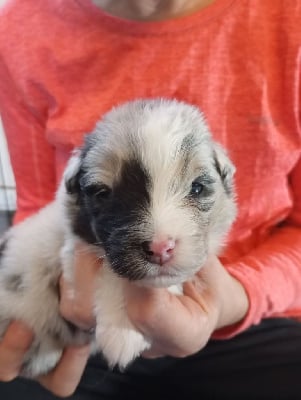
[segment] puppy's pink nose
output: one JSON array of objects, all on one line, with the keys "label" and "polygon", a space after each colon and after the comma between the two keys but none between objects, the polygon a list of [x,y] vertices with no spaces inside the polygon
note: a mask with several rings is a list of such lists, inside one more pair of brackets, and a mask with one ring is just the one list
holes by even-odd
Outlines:
[{"label": "puppy's pink nose", "polygon": [[173,251],[175,247],[175,241],[176,240],[168,238],[170,239],[160,240],[155,240],[151,242],[144,242],[143,244],[143,248],[147,256],[147,259],[152,263],[162,265],[166,263],[171,259],[173,255]]}]

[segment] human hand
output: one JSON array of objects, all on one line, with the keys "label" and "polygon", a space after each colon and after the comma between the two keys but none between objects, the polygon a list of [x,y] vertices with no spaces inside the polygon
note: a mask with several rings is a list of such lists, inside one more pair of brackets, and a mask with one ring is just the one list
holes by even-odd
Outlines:
[{"label": "human hand", "polygon": [[12,380],[17,377],[21,368],[23,361],[24,356],[26,352],[30,346],[33,339],[33,332],[21,322],[15,321],[10,324],[3,338],[0,343],[0,381],[7,382]]},{"label": "human hand", "polygon": [[[87,361],[89,354],[89,346],[82,346],[80,347],[71,347],[66,349],[59,363],[54,370],[44,376],[37,378],[40,383],[55,394],[62,397],[69,396],[77,386]],[[0,381],[7,382],[11,381],[19,375],[25,354],[29,348],[33,339],[33,332],[25,325],[19,321],[15,321],[10,324],[0,344]]]},{"label": "human hand", "polygon": [[[60,305],[60,312],[65,318],[84,329],[90,329],[94,327],[95,321],[92,310],[95,276],[100,265],[95,256],[87,250],[86,246],[80,244],[76,247],[75,254],[75,278],[73,287],[62,278],[60,281],[60,292],[61,296]],[[65,349],[58,365],[48,374],[37,378],[38,381],[46,388],[55,394],[62,397],[71,395],[77,387],[89,356],[89,346],[79,346],[75,347],[69,347]],[[7,382],[12,380],[18,376],[23,363],[24,357],[32,342],[34,336],[32,331],[21,322],[17,321],[11,323],[0,343],[0,381]]]},{"label": "human hand", "polygon": [[184,284],[182,296],[174,295],[165,289],[154,289],[132,285],[127,294],[127,304],[129,317],[137,329],[152,340],[152,348],[143,355],[149,358],[164,356],[185,357],[195,353],[204,347],[215,330],[238,322],[246,315],[248,308],[248,299],[244,289],[240,283],[229,274],[216,257],[211,257],[206,264],[196,275],[192,281]]}]

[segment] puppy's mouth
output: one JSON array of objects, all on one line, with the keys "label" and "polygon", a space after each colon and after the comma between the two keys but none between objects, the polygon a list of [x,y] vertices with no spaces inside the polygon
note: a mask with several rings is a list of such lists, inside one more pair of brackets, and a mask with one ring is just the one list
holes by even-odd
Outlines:
[{"label": "puppy's mouth", "polygon": [[171,265],[166,265],[164,266],[156,264],[151,264],[151,267],[144,277],[135,282],[139,285],[151,287],[168,287],[168,286],[181,284],[194,275],[198,268],[194,270],[189,270],[181,268],[176,268]]},{"label": "puppy's mouth", "polygon": [[186,275],[185,277],[178,274],[167,273],[161,272],[156,275],[150,276],[146,276],[143,278],[134,282],[136,285],[143,286],[161,288],[165,288],[173,285],[177,285],[182,283],[187,279]]}]

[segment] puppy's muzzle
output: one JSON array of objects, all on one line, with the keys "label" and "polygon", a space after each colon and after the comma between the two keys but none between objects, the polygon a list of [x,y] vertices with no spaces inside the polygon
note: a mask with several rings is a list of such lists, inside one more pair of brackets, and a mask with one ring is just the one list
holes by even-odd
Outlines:
[{"label": "puppy's muzzle", "polygon": [[173,257],[174,250],[176,246],[176,241],[172,238],[167,238],[165,239],[161,239],[157,240],[155,239],[151,241],[146,241],[142,243],[142,247],[144,251],[146,259],[151,263],[156,264],[162,266],[169,262]]}]

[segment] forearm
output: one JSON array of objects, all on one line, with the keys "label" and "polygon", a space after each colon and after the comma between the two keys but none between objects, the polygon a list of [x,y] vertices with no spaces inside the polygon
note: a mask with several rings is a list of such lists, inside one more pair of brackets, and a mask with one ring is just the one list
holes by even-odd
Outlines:
[{"label": "forearm", "polygon": [[225,328],[220,331],[215,333],[214,338],[226,338],[234,336],[254,324],[260,323],[261,319],[299,309],[301,310],[301,229],[294,227],[284,227],[278,229],[266,242],[235,263],[227,266],[228,272],[241,283],[247,293],[249,301],[249,307],[245,317],[236,325]]},{"label": "forearm", "polygon": [[[47,140],[45,128],[46,122],[46,114],[41,110],[33,109],[33,98],[24,98],[18,87],[18,85],[11,76],[9,71],[4,62],[4,60],[0,59],[0,111],[5,133],[7,140],[17,187],[17,211],[15,222],[18,222],[29,216],[48,203],[53,199],[56,188],[54,149]],[[29,97],[31,93],[26,93]]]}]

